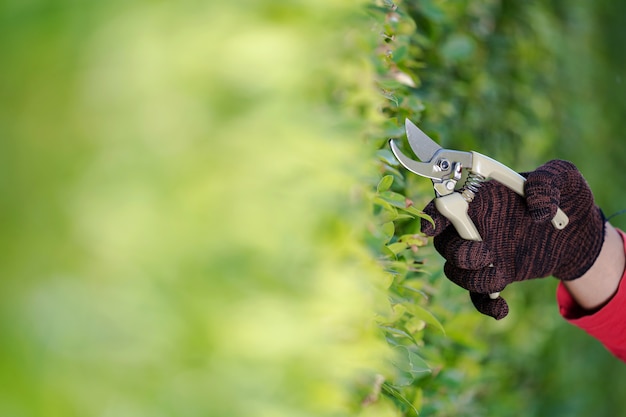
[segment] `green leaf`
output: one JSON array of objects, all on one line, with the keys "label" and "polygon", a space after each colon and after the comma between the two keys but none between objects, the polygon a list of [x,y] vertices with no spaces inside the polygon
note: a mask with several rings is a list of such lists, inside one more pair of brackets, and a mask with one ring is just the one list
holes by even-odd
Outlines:
[{"label": "green leaf", "polygon": [[396,242],[386,246],[394,255],[397,255],[404,250],[407,249],[407,244],[404,242]]},{"label": "green leaf", "polygon": [[413,317],[415,318],[410,319],[405,323],[405,327],[408,332],[412,334],[414,334],[421,331],[425,328],[426,324],[427,323],[423,320],[419,318]]},{"label": "green leaf", "polygon": [[413,404],[413,403],[406,398],[399,389],[390,384],[386,382],[382,384],[382,392],[389,397],[395,400],[405,407],[412,411],[417,416],[419,416],[419,411]]},{"label": "green leaf", "polygon": [[421,306],[417,304],[413,303],[407,303],[407,307],[410,313],[416,317],[420,319],[433,326],[439,330],[445,335],[446,333],[444,328],[440,321],[430,312]]},{"label": "green leaf", "polygon": [[391,191],[385,191],[379,194],[382,199],[390,204],[395,207],[406,209],[407,207],[406,201],[407,201],[406,197],[398,193]]},{"label": "green leaf", "polygon": [[[382,79],[378,79],[377,82],[380,88],[387,90],[395,90],[403,87],[403,84],[396,80],[392,78],[386,78]],[[383,95],[388,99],[392,101],[398,106],[398,101],[397,97],[389,92],[383,92]]]},{"label": "green leaf", "polygon": [[392,221],[384,223],[381,227],[381,230],[386,240],[387,241],[388,241],[393,237],[395,229],[394,224]]},{"label": "green leaf", "polygon": [[389,189],[393,183],[394,179],[395,178],[391,175],[385,175],[380,181],[378,184],[377,189],[378,193],[383,192],[389,190]]},{"label": "green leaf", "polygon": [[379,197],[376,197],[371,201],[375,204],[380,206],[384,209],[388,211],[395,211],[397,214],[397,210],[393,207],[395,206],[392,205],[384,199]]},{"label": "green leaf", "polygon": [[380,198],[376,197],[372,200],[374,204],[379,206],[384,210],[377,214],[381,224],[395,220],[398,216],[398,212],[396,208],[386,201]]},{"label": "green leaf", "polygon": [[399,165],[399,164],[392,152],[389,149],[385,148],[386,149],[381,149],[376,152],[377,157],[383,162],[389,165],[395,166]]},{"label": "green leaf", "polygon": [[416,416],[420,415],[418,409],[414,406],[412,402],[407,399],[397,388],[386,382],[382,386],[382,392],[386,395],[396,400],[414,412]]},{"label": "green leaf", "polygon": [[[381,250],[383,250],[382,251],[381,255],[389,258],[396,259],[396,257],[397,255],[386,246],[383,246]],[[388,288],[390,286],[388,286],[384,288]]]},{"label": "green leaf", "polygon": [[396,328],[391,326],[387,326],[381,325],[382,326],[378,326],[385,331],[390,334],[398,337],[410,339],[410,340],[415,341],[413,337],[408,333],[405,331]]},{"label": "green leaf", "polygon": [[393,384],[400,386],[407,386],[412,384],[415,380],[433,373],[427,362],[411,349],[405,346],[399,345],[394,347],[395,355],[392,363],[398,372],[397,377]]},{"label": "green leaf", "polygon": [[424,236],[420,234],[406,234],[399,237],[399,241],[406,243],[409,246],[413,245],[421,247],[426,245],[428,241],[428,239]]},{"label": "green leaf", "polygon": [[426,361],[420,356],[416,353],[411,350],[412,349],[404,348],[408,351],[407,360],[408,358],[409,372],[416,376],[422,376],[426,373],[431,373],[432,371],[430,367]]},{"label": "green leaf", "polygon": [[394,220],[404,220],[413,219],[416,217],[406,214],[400,214],[400,212]]},{"label": "green leaf", "polygon": [[407,57],[408,49],[407,45],[403,45],[399,47],[394,51],[393,52],[393,61],[397,63],[401,62],[403,60]]},{"label": "green leaf", "polygon": [[407,308],[404,304],[398,303],[399,304],[394,304],[391,308],[392,312],[392,316],[390,317],[390,321],[395,322],[402,318],[405,314],[407,312]]},{"label": "green leaf", "polygon": [[410,206],[406,207],[402,207],[403,210],[407,212],[416,216],[416,217],[424,219],[431,223],[434,227],[436,225],[435,224],[431,216],[418,209],[413,206]]}]

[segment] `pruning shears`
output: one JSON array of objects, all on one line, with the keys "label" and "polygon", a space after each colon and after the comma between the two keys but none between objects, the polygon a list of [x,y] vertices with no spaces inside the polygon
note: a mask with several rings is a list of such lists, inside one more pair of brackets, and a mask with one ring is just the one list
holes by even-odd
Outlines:
[{"label": "pruning shears", "polygon": [[[404,154],[393,139],[389,141],[391,149],[400,164],[413,173],[431,179],[435,193],[435,205],[438,211],[450,221],[462,238],[468,240],[481,241],[482,238],[468,214],[469,204],[474,200],[475,196],[483,182],[490,179],[494,180],[504,185],[524,198],[524,188],[525,178],[510,168],[493,159],[474,151],[469,152],[445,149],[440,146],[406,118],[405,125],[406,133],[410,147],[421,162],[410,159]],[[558,230],[564,229],[569,221],[567,215],[559,208],[551,223]],[[498,297],[500,293],[494,293],[489,296],[494,299]]]}]

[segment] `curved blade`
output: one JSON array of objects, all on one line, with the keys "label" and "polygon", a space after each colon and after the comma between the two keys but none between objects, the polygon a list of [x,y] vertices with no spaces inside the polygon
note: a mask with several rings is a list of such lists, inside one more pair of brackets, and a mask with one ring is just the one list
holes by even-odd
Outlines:
[{"label": "curved blade", "polygon": [[410,147],[419,159],[421,161],[430,161],[436,152],[442,148],[422,131],[413,123],[407,118],[405,121],[405,128]]},{"label": "curved blade", "polygon": [[436,180],[441,181],[441,172],[434,172],[432,164],[423,162],[418,162],[411,159],[401,152],[399,148],[396,144],[394,140],[388,140],[392,151],[397,160],[407,169],[412,172],[418,175]]}]

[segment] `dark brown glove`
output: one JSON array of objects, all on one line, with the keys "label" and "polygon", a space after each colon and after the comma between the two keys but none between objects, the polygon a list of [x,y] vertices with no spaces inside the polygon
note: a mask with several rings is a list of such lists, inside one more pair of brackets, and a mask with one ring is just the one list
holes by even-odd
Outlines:
[{"label": "dark brown glove", "polygon": [[[485,182],[469,206],[469,214],[484,241],[479,242],[462,239],[447,219],[437,211],[432,201],[423,210],[434,219],[435,227],[429,222],[422,219],[422,232],[433,237],[435,248],[446,260],[444,271],[449,279],[469,291],[473,304],[481,313],[500,319],[508,314],[508,305],[502,297],[492,300],[488,294],[501,291],[510,283],[529,279],[546,277],[551,275],[562,280],[571,280],[582,276],[593,264],[599,255],[604,239],[605,219],[600,209],[595,205],[592,193],[584,178],[572,163],[559,160],[553,160],[526,175],[525,199],[502,185],[494,181]],[[562,230],[555,229],[550,222],[559,206],[569,216],[569,224]]]}]

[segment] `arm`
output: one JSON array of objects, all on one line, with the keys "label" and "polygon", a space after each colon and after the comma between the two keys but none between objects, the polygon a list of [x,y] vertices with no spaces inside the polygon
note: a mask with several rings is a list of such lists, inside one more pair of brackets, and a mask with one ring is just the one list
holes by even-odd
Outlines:
[{"label": "arm", "polygon": [[588,271],[579,278],[571,281],[563,281],[563,284],[571,296],[581,308],[590,312],[598,309],[604,306],[616,293],[624,273],[625,263],[624,243],[620,234],[614,227],[607,223],[606,228],[604,244],[596,261]]},{"label": "arm", "polygon": [[607,224],[607,232],[605,242],[598,258],[589,271],[577,280],[560,283],[557,292],[557,299],[561,315],[569,322],[582,329],[598,340],[611,352],[622,361],[626,362],[626,279],[625,263],[626,239],[624,234]]}]

